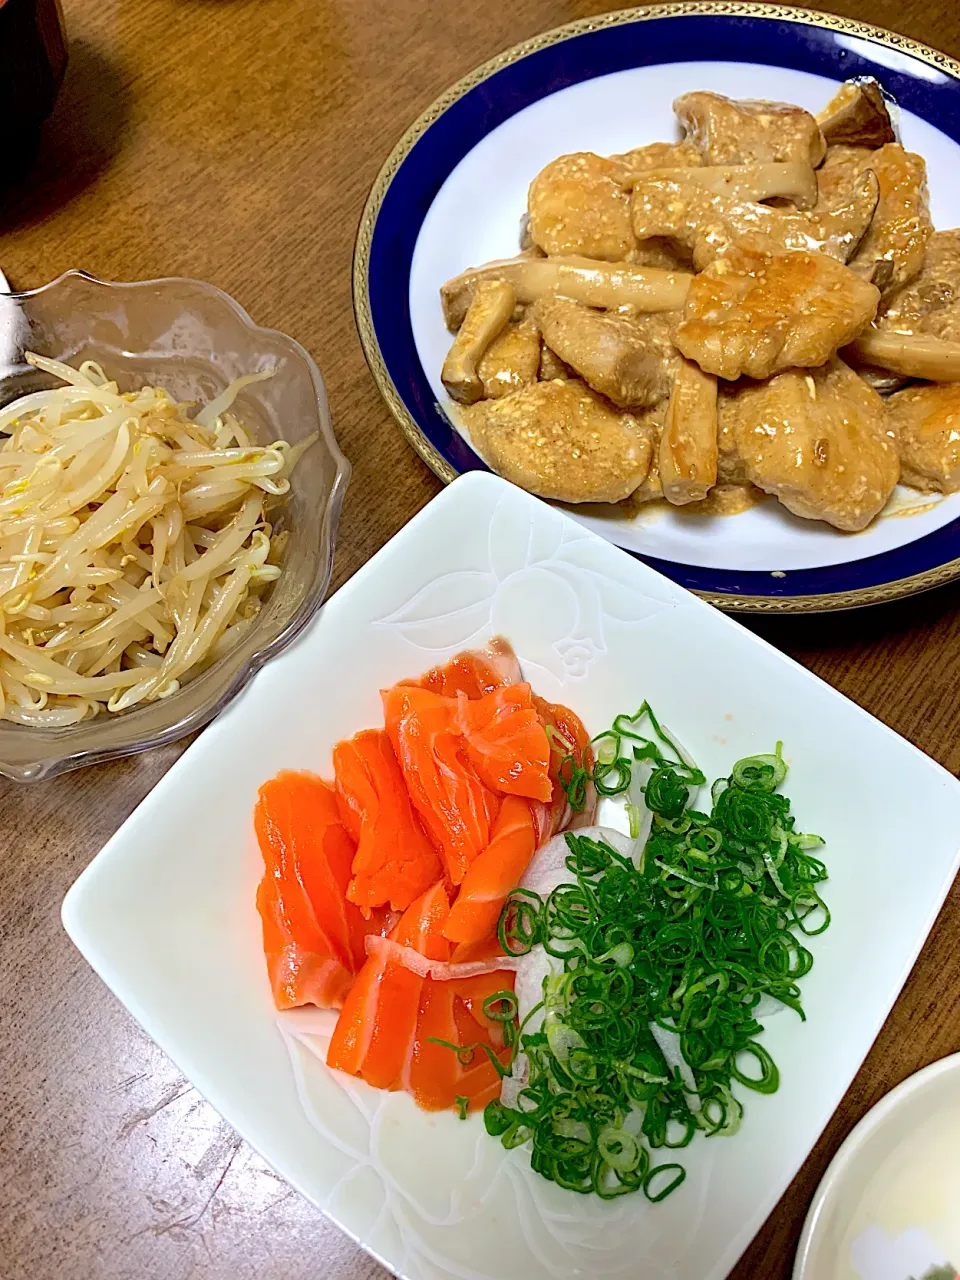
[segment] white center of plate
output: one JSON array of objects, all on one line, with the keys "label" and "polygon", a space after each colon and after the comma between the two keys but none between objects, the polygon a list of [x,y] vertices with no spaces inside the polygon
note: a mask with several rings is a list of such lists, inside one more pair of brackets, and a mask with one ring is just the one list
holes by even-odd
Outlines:
[{"label": "white center of plate", "polygon": [[[837,83],[812,74],[768,66],[719,62],[691,62],[638,68],[593,79],[547,96],[505,121],[475,146],[448,176],[424,219],[413,256],[409,295],[412,326],[419,357],[438,402],[449,404],[439,373],[451,339],[442,319],[438,290],[444,281],[470,266],[517,253],[520,218],[525,211],[527,187],[539,169],[561,154],[584,150],[607,154],[678,136],[671,101],[686,90],[707,89],[733,96],[791,101],[815,112],[823,107]],[[902,507],[917,497],[898,490],[890,505],[901,514],[885,514],[859,535],[844,534],[820,523],[797,519],[772,500],[734,517],[692,517],[657,503],[655,509],[630,518],[617,507],[570,511],[589,528],[625,548],[680,563],[733,570],[783,570],[822,567],[866,558],[910,543],[960,516],[960,493],[937,501],[921,501],[915,514],[903,515]],[[938,229],[960,224],[960,146],[919,117],[903,111],[901,129],[904,145],[926,157],[933,218]]]}]

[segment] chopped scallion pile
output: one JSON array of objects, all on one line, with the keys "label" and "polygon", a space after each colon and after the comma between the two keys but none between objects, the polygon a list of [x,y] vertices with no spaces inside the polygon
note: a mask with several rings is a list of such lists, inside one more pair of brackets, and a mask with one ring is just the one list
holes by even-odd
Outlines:
[{"label": "chopped scallion pile", "polygon": [[[590,771],[569,760],[565,782],[572,807],[582,806],[588,785],[605,797],[628,793],[638,764],[647,771],[643,797],[653,821],[638,867],[608,844],[574,832],[567,833],[569,880],[544,897],[520,888],[507,901],[498,930],[504,951],[517,957],[541,944],[554,960],[553,973],[544,980],[543,1001],[516,1031],[514,1047],[526,1060],[527,1079],[514,1108],[494,1101],[485,1108],[486,1129],[509,1149],[530,1141],[532,1168],[565,1188],[610,1198],[641,1189],[650,1201],[662,1200],[684,1181],[685,1169],[662,1154],[689,1145],[698,1130],[710,1137],[735,1133],[743,1111],[732,1091],[733,1083],[767,1094],[778,1089],[779,1069],[758,1039],[764,1007],[777,1001],[803,1017],[799,983],[814,961],[802,938],[826,930],[830,916],[817,888],[828,873],[813,852],[823,841],[797,832],[788,799],[777,791],[788,773],[781,751],[738,760],[730,776],[713,783],[709,814],[690,806],[705,778],[669,737],[645,703],[636,716],[618,716],[611,730],[595,740],[595,763]],[[504,1015],[517,1013],[505,997],[495,1005]],[[538,1013],[537,1030],[523,1030]]]}]

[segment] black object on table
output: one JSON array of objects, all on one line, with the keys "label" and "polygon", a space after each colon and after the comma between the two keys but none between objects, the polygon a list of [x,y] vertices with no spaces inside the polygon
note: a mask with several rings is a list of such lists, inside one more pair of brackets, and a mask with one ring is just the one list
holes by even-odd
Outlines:
[{"label": "black object on table", "polygon": [[39,144],[40,128],[52,109],[61,85],[67,61],[65,31],[59,0],[0,0],[0,186],[20,177],[32,162]]}]

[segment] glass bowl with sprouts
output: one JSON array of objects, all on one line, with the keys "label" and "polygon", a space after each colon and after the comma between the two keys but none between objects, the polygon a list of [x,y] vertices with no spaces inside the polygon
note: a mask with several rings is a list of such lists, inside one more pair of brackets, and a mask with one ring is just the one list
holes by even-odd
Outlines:
[{"label": "glass bowl with sprouts", "polygon": [[335,532],[350,467],[334,440],[321,373],[302,346],[278,332],[258,327],[233,300],[214,286],[185,278],[117,284],[72,271],[39,290],[0,296],[0,775],[25,782],[161,745],[198,728],[219,712],[258,668],[296,637],[323,599],[331,573]]}]

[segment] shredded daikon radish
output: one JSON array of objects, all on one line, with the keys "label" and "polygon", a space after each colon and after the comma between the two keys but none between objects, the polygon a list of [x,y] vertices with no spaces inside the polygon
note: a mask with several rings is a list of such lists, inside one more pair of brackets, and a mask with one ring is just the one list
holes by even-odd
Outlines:
[{"label": "shredded daikon radish", "polygon": [[192,417],[162,389],[148,386],[123,394],[94,361],[77,368],[29,353],[28,363],[63,380],[66,386],[27,395],[0,410],[0,432],[8,434],[0,448],[0,718],[24,725],[61,727],[172,695],[198,670],[227,653],[254,626],[265,589],[282,573],[280,562],[287,537],[269,522],[264,505],[288,493],[290,471],[316,435],[292,447],[283,440],[260,445],[228,409],[243,386],[273,375],[269,371],[241,377]]}]

